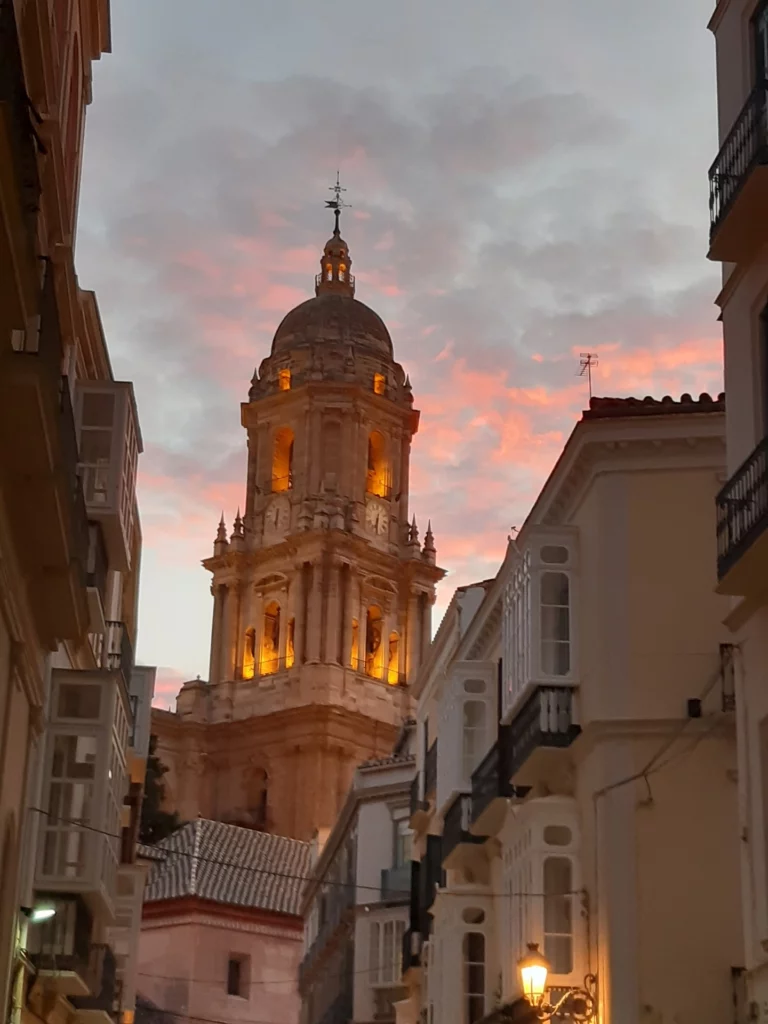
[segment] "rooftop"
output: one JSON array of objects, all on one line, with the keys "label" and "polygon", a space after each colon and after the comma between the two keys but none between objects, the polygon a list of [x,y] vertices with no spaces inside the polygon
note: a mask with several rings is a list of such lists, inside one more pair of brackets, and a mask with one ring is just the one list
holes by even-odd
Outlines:
[{"label": "rooftop", "polygon": [[725,396],[722,392],[715,398],[704,392],[696,399],[686,392],[677,400],[668,395],[658,400],[650,396],[640,399],[634,397],[624,398],[596,397],[590,398],[589,410],[584,410],[582,418],[588,420],[611,418],[622,418],[676,414],[697,414],[719,412],[725,412]]},{"label": "rooftop", "polygon": [[187,824],[155,847],[144,896],[144,904],[193,896],[221,904],[298,915],[302,891],[310,866],[310,844],[300,841],[205,819],[198,819]]}]

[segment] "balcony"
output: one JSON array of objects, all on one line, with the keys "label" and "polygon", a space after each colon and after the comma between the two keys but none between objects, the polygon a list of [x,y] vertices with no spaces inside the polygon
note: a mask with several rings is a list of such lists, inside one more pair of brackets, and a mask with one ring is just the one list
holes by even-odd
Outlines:
[{"label": "balcony", "polygon": [[369,678],[386,683],[391,686],[399,686],[404,687],[407,683],[407,675],[398,671],[393,667],[391,670],[386,664],[376,665],[372,663],[372,659],[358,658],[351,658],[349,667],[356,672]]},{"label": "balcony", "polygon": [[126,689],[130,689],[130,680],[134,662],[133,649],[125,622],[109,620],[105,623],[107,628],[103,667],[109,671],[119,671],[122,675]]},{"label": "balcony", "polygon": [[582,730],[574,719],[573,688],[558,686],[537,686],[509,725],[509,745],[508,778],[516,786],[531,786],[558,769],[561,763],[561,750],[570,746]]},{"label": "balcony", "polygon": [[762,81],[750,94],[709,171],[710,199],[710,259],[736,263],[749,258],[766,236],[765,221],[768,214],[768,126],[766,120],[766,100],[768,96],[768,83]]},{"label": "balcony", "polygon": [[428,750],[425,758],[424,769],[424,799],[427,801],[435,796],[437,781],[438,753],[438,744],[436,740]]},{"label": "balcony", "polygon": [[402,942],[402,971],[404,979],[410,969],[420,967],[421,961],[421,933],[410,928],[404,932]]},{"label": "balcony", "polygon": [[[417,876],[418,891],[417,904],[419,931],[424,941],[431,931],[431,916],[428,911],[433,905],[437,889],[443,885],[445,876],[442,863],[442,837],[428,834],[426,852],[420,863]],[[412,908],[411,928],[414,924]]]},{"label": "balcony", "polygon": [[117,977],[117,968],[115,956],[110,946],[104,944],[92,946],[92,954],[98,965],[98,983],[95,991],[92,995],[72,997],[71,1002],[75,1009],[74,1020],[79,1024],[113,1024],[120,1009],[120,987]]},{"label": "balcony", "polygon": [[381,870],[381,898],[382,902],[393,901],[402,902],[408,900],[410,895],[411,871],[410,862],[399,866]]},{"label": "balcony", "polygon": [[468,858],[472,860],[477,851],[477,847],[483,845],[487,837],[470,833],[472,797],[467,794],[458,794],[450,805],[444,816],[442,839],[442,864],[444,869],[456,869],[465,866]]},{"label": "balcony", "polygon": [[3,269],[0,279],[0,337],[6,337],[13,330],[23,330],[36,311],[40,276],[40,265],[37,259],[37,221],[41,191],[41,185],[36,156],[42,148],[34,127],[35,114],[27,96],[13,0],[0,0],[0,147],[0,222],[4,222],[4,230],[0,232],[0,265]]},{"label": "balcony", "polygon": [[386,986],[378,986],[373,990],[374,1000],[374,1009],[373,1022],[395,1022],[396,1016],[395,1003],[407,997],[407,990],[400,984],[394,983]]},{"label": "balcony", "polygon": [[510,727],[501,725],[499,729],[497,740],[472,775],[472,798],[470,831],[476,835],[486,837],[497,835],[505,820],[508,800],[525,796],[526,789],[514,786],[509,782],[510,744]]},{"label": "balcony", "polygon": [[86,568],[86,579],[90,619],[90,627],[89,632],[103,634],[106,630],[106,623],[104,613],[107,606],[108,561],[106,548],[100,523],[88,523],[89,544]]},{"label": "balcony", "polygon": [[50,894],[39,892],[35,895],[38,902],[52,905],[56,911],[53,917],[43,922],[29,924],[27,951],[36,969],[36,977],[46,987],[65,997],[86,996],[95,990],[99,983],[98,964],[94,964],[91,949],[91,939],[93,924],[91,914],[81,897],[63,897],[59,894]]},{"label": "balcony", "polygon": [[89,620],[85,575],[89,541],[83,496],[78,476],[78,456],[75,423],[67,380],[61,374],[63,343],[53,275],[49,267],[40,299],[40,328],[20,335],[14,348],[0,349],[0,465],[10,501],[11,525],[28,580],[38,628],[52,648],[63,639],[81,639],[87,631]]},{"label": "balcony", "polygon": [[765,590],[768,570],[768,437],[765,437],[720,491],[716,499],[717,521],[717,549],[718,593],[746,597],[762,595]]}]

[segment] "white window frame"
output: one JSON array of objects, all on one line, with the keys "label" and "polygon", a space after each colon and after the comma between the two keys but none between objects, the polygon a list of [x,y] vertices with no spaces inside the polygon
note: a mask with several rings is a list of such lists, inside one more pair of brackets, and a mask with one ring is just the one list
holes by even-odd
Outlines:
[{"label": "white window frame", "polygon": [[371,919],[369,927],[369,974],[372,987],[391,987],[399,984],[402,976],[402,944],[407,924],[406,920],[401,917]]},{"label": "white window frame", "polygon": [[456,661],[449,667],[448,675],[438,704],[438,753],[436,809],[442,813],[458,794],[471,792],[471,773],[465,774],[464,708],[467,703],[481,702],[485,709],[482,725],[477,731],[477,748],[474,753],[474,770],[481,762],[496,738],[497,698],[497,663],[492,661]]}]

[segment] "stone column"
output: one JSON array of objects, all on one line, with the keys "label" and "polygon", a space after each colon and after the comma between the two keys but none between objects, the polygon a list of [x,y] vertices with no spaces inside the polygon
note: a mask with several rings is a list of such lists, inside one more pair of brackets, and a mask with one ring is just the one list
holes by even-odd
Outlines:
[{"label": "stone column", "polygon": [[420,639],[421,639],[419,608],[419,595],[411,592],[408,601],[407,623],[406,630],[406,670],[410,682],[412,682],[420,665],[421,657]]},{"label": "stone column", "polygon": [[320,645],[322,598],[322,562],[318,560],[312,563],[311,572],[311,581],[307,617],[307,661],[318,662],[320,655]]},{"label": "stone column", "polygon": [[364,591],[363,581],[359,577],[359,584],[358,645],[358,655],[359,663],[356,667],[358,671],[364,672],[367,652],[366,646],[367,642],[367,608]]},{"label": "stone column", "polygon": [[341,578],[342,566],[336,558],[332,558],[328,566],[327,601],[327,622],[325,644],[325,661],[329,663],[338,663],[339,635],[341,624],[340,614],[341,588]]},{"label": "stone column", "polygon": [[221,633],[223,602],[222,584],[213,584],[211,588],[214,599],[210,656],[209,665],[209,681],[212,685],[220,680],[221,648]]},{"label": "stone column", "polygon": [[233,658],[233,630],[236,626],[236,590],[234,584],[228,584],[223,586],[224,595],[220,639],[220,672],[219,681],[225,681],[232,678]]},{"label": "stone column", "polygon": [[252,625],[254,629],[254,679],[260,675],[260,656],[263,627],[263,621],[264,601],[262,592],[252,589]]},{"label": "stone column", "polygon": [[295,622],[294,637],[294,643],[296,663],[301,665],[306,659],[306,655],[304,635],[305,631],[304,613],[305,607],[305,575],[303,563],[299,563],[296,567],[293,585],[292,589],[294,593],[293,601]]},{"label": "stone column", "polygon": [[279,592],[280,617],[279,624],[279,646],[278,651],[279,657],[278,670],[284,670],[287,645],[287,636],[289,615],[288,602],[288,591],[287,586]]},{"label": "stone column", "polygon": [[352,623],[357,617],[355,598],[354,594],[355,588],[355,580],[352,567],[348,566],[346,571],[347,587],[344,597],[345,602],[344,625],[342,644],[342,664],[347,668],[350,664],[350,658],[352,642]]}]

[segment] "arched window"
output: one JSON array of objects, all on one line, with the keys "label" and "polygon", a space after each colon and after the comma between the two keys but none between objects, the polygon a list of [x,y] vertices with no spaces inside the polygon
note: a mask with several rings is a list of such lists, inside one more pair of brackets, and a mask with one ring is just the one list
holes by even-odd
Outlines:
[{"label": "arched window", "polygon": [[386,380],[384,375],[380,373],[375,373],[373,379],[373,390],[375,394],[382,395],[385,393],[386,385]]},{"label": "arched window", "polygon": [[291,389],[291,370],[288,368],[283,368],[278,370],[278,382],[279,390],[286,391]]},{"label": "arched window", "polygon": [[325,269],[326,280],[331,282],[332,278],[332,264],[326,264]]},{"label": "arched window", "polygon": [[389,476],[386,455],[386,444],[384,436],[381,432],[375,430],[370,433],[368,441],[368,456],[366,486],[366,491],[371,494],[383,497],[388,497],[388,490]]},{"label": "arched window", "polygon": [[295,634],[295,619],[291,618],[288,622],[287,626],[286,649],[286,668],[290,668],[293,666],[295,659],[294,640]]},{"label": "arched window", "polygon": [[464,993],[465,1011],[464,1018],[465,1024],[475,1024],[485,1015],[485,935],[481,932],[466,932],[463,941]]},{"label": "arched window", "polygon": [[339,267],[339,280],[344,281],[346,277],[346,265],[340,262]]},{"label": "arched window", "polygon": [[390,684],[395,685],[399,682],[399,636],[396,631],[392,631],[389,635],[387,658],[387,679]]},{"label": "arched window", "polygon": [[284,427],[277,430],[274,436],[272,468],[272,492],[288,491],[292,486],[292,471],[294,440],[293,431],[288,427]]},{"label": "arched window", "polygon": [[374,678],[382,679],[383,659],[382,629],[383,625],[381,609],[377,605],[372,605],[367,609],[366,622],[366,639],[365,670],[366,674]]},{"label": "arched window", "polygon": [[280,604],[276,601],[270,601],[264,611],[260,660],[260,675],[274,674],[278,669],[280,628]]},{"label": "arched window", "polygon": [[243,661],[243,679],[253,679],[255,672],[255,656],[256,642],[255,629],[251,627],[246,630],[245,635],[245,639]]},{"label": "arched window", "polygon": [[357,619],[353,619],[351,625],[350,663],[350,667],[356,670],[360,669],[359,668],[359,624]]}]

